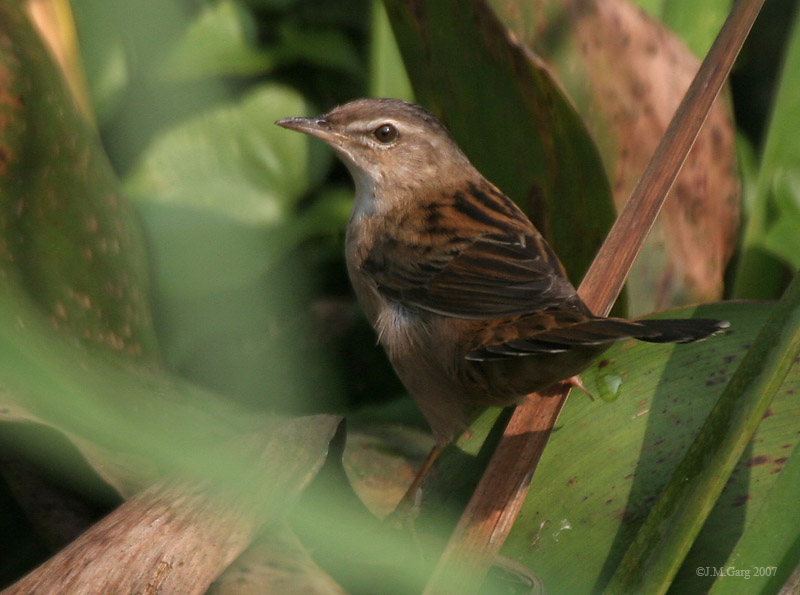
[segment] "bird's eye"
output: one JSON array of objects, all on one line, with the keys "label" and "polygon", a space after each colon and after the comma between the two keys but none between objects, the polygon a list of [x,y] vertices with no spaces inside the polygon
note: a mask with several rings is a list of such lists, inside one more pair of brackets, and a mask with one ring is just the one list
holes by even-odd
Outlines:
[{"label": "bird's eye", "polygon": [[388,124],[383,124],[374,131],[373,133],[376,138],[379,142],[387,144],[395,140],[398,136],[398,132],[395,126]]}]

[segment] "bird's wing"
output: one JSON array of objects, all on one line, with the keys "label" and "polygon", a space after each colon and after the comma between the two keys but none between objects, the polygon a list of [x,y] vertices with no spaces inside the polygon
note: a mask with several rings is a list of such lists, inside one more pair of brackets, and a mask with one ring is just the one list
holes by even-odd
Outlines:
[{"label": "bird's wing", "polygon": [[362,271],[373,280],[382,295],[409,308],[429,311],[446,316],[471,319],[495,319],[530,313],[557,306],[577,298],[575,290],[566,278],[562,265],[544,240],[518,208],[499,192],[492,195],[472,188],[462,193],[455,193],[452,200],[429,205],[425,216],[407,217],[398,225],[398,233],[379,240],[364,260]]}]

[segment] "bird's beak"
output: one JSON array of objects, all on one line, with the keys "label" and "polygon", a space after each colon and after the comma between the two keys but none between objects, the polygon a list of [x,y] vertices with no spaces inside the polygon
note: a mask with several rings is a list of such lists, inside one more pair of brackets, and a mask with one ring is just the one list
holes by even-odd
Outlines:
[{"label": "bird's beak", "polygon": [[275,122],[276,125],[306,134],[317,137],[329,143],[340,144],[342,135],[332,130],[330,123],[325,118],[314,118],[294,117],[279,120]]}]

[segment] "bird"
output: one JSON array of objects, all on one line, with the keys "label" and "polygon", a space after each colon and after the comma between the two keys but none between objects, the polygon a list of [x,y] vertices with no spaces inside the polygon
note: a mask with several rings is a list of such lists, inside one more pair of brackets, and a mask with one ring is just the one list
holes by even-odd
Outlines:
[{"label": "bird", "polygon": [[520,403],[525,396],[576,376],[615,341],[631,338],[657,343],[682,343],[705,339],[729,325],[715,318],[632,320],[595,316],[579,297],[560,260],[524,212],[474,167],[442,122],[424,107],[400,99],[370,98],[350,101],[319,117],[293,117],[277,120],[276,125],[321,139],[330,146],[349,171],[355,185],[355,196],[345,236],[346,266],[354,292],[400,380],[429,423],[436,444],[403,500],[411,498],[441,450],[487,406],[504,407]]}]

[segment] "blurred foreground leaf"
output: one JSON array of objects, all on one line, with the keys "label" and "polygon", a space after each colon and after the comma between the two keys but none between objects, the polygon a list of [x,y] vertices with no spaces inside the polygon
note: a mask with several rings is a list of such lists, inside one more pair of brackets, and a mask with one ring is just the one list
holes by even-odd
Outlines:
[{"label": "blurred foreground leaf", "polygon": [[[66,435],[99,475],[125,495],[130,495],[166,471],[186,473],[196,478],[211,477],[236,485],[246,481],[253,464],[237,452],[250,440],[256,443],[282,424],[282,420],[247,414],[225,400],[186,382],[154,369],[98,357],[95,353],[53,333],[49,325],[36,310],[26,306],[12,290],[0,293],[0,328],[5,329],[0,339],[0,396],[3,402],[0,420],[44,424]],[[44,457],[56,457],[57,453],[49,452],[47,444],[32,445]]]},{"label": "blurred foreground leaf", "polygon": [[[70,460],[61,441],[43,440],[25,443],[26,455],[56,467],[63,476],[81,476],[85,464],[124,496],[131,496],[166,475],[194,485],[217,485],[224,493],[234,493],[254,514],[249,529],[283,513],[325,460],[328,444],[340,422],[336,415],[293,419],[247,413],[219,396],[164,372],[157,364],[154,337],[148,305],[147,261],[137,218],[120,193],[118,183],[91,128],[79,114],[58,73],[15,2],[0,1],[0,36],[7,41],[0,50],[0,295],[0,422],[45,427],[64,437],[84,459]],[[48,567],[88,552],[78,543]],[[118,547],[111,553],[130,552],[124,544],[96,539],[94,546]],[[167,499],[158,503],[192,517],[193,511]],[[218,551],[212,563],[220,566],[230,553],[211,539]],[[104,560],[91,558],[79,567],[90,574]],[[122,510],[131,531],[145,530]],[[98,532],[121,528],[112,521]],[[266,383],[263,390],[278,390],[278,386]],[[212,501],[217,494],[199,490]],[[159,521],[168,524],[160,507]]]},{"label": "blurred foreground leaf", "polygon": [[[268,521],[276,521],[287,511],[320,467],[339,420],[331,415],[279,423],[261,436],[240,437],[238,457],[231,458],[226,462],[248,461],[248,473],[233,482],[207,481],[221,476],[191,481],[185,475],[178,480],[162,481],[134,496],[59,552],[52,558],[4,592],[11,594],[37,592],[94,592],[146,591],[154,585],[165,592],[204,593],[213,579],[249,545],[259,528]],[[211,475],[220,470],[213,464],[222,461],[209,459]],[[249,457],[241,446],[255,446]]]},{"label": "blurred foreground leaf", "polygon": [[323,571],[314,562],[306,549],[289,527],[283,524],[275,524],[238,558],[212,586],[207,595],[238,595],[272,593],[315,595],[346,595],[345,591],[339,586]]}]

